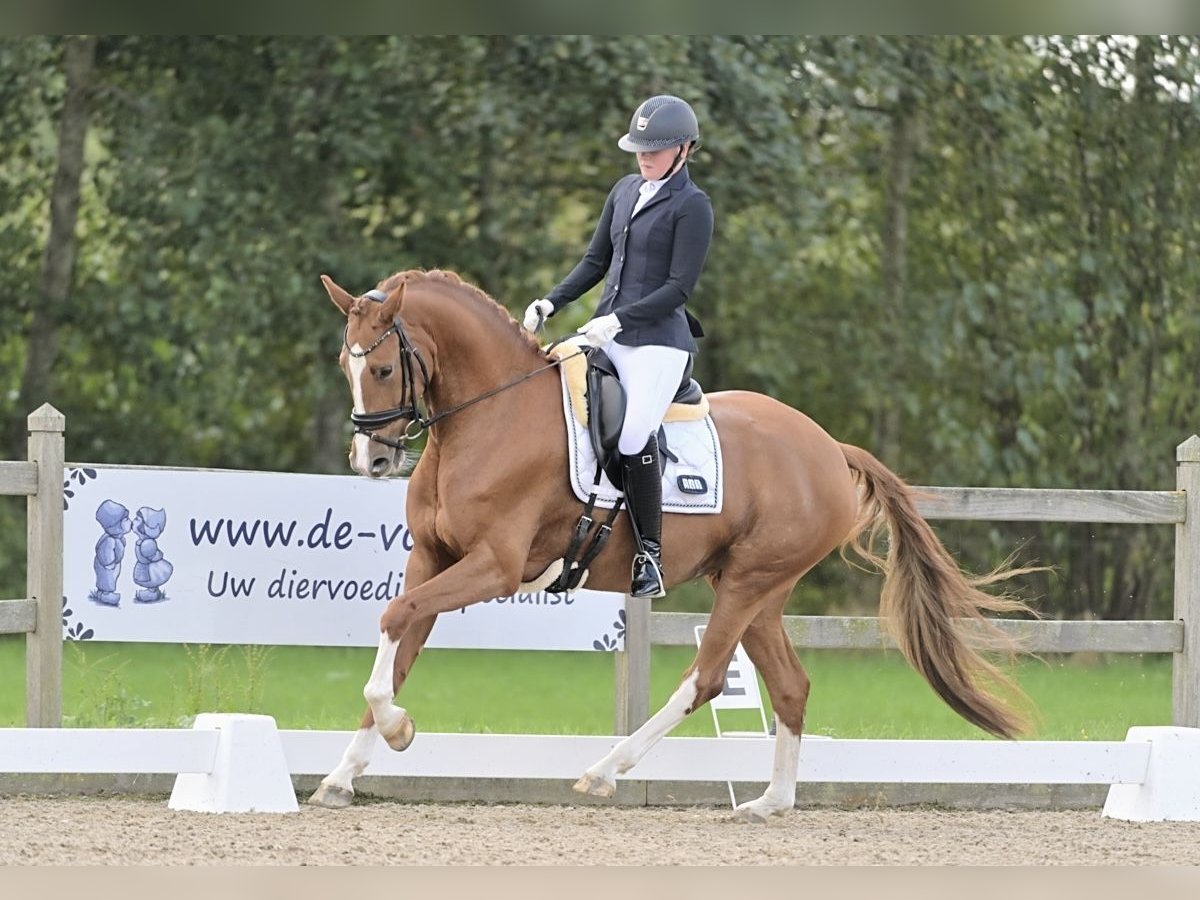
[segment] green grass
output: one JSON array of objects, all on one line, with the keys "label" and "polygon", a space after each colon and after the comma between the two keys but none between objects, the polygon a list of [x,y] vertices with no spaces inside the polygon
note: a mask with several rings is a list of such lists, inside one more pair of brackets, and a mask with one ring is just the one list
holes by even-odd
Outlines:
[{"label": "green grass", "polygon": [[[70,642],[64,646],[64,716],[67,724],[81,727],[186,726],[198,711],[232,711],[270,713],[283,728],[354,729],[364,706],[360,691],[372,665],[374,649],[283,647],[228,647]],[[557,733],[606,734],[613,730],[613,660],[603,653],[426,650],[400,696],[423,732]],[[1037,716],[1031,738],[1122,740],[1129,725],[1170,724],[1171,665],[1169,656],[1076,655],[1024,661],[1017,668],[1018,681],[1033,701]],[[951,712],[895,652],[807,651],[801,655],[813,683],[808,716],[809,732],[845,738],[978,738],[984,735]],[[0,637],[0,727],[24,725],[24,638],[19,636]],[[652,662],[652,711],[666,701],[694,654],[690,648],[655,647]],[[712,735],[711,713],[705,708],[674,732],[679,735]],[[721,713],[723,728],[743,729],[757,726],[757,714]]]}]

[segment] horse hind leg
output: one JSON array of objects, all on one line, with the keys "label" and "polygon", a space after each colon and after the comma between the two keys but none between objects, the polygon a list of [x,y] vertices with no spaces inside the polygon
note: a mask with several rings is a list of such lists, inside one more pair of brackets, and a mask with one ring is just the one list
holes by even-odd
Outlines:
[{"label": "horse hind leg", "polygon": [[573,787],[576,792],[606,798],[613,797],[616,789],[616,777],[629,771],[655,743],[668,733],[704,702],[699,699],[702,695],[700,668],[694,662],[682,682],[664,706],[635,732],[618,743],[609,754],[588,769]]},{"label": "horse hind leg", "polygon": [[772,604],[755,619],[742,637],[742,643],[755,666],[764,678],[775,715],[776,729],[773,769],[770,783],[761,797],[737,806],[734,814],[743,821],[762,822],[793,809],[796,798],[801,737],[809,692],[810,682],[795,653],[782,622],[782,607],[787,598],[785,593],[780,603]]},{"label": "horse hind leg", "polygon": [[657,743],[689,715],[720,693],[724,686],[727,669],[741,634],[762,606],[755,594],[726,589],[724,580],[717,588],[717,598],[697,654],[681,683],[662,708],[632,734],[621,741],[603,758],[587,770],[574,786],[577,792],[602,797],[612,797],[616,789],[616,777],[627,772]]},{"label": "horse hind leg", "polygon": [[[394,642],[390,650],[384,646],[388,635],[382,635],[381,645],[366,693],[377,680],[377,672],[391,672],[391,691],[386,698],[386,703],[393,711],[389,721],[391,738],[388,745],[398,750],[406,749],[415,735],[415,725],[405,710],[395,707],[392,701],[420,652],[432,628],[436,617],[418,621],[407,631],[397,647]],[[308,800],[308,804],[330,808],[343,808],[349,806],[354,796],[353,781],[366,769],[381,731],[372,708],[368,709],[336,768],[325,777]]]}]

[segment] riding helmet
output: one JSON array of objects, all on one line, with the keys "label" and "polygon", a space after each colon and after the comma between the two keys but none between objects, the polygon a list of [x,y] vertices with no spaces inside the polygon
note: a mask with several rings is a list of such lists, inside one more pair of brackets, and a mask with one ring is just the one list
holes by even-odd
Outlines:
[{"label": "riding helmet", "polygon": [[699,140],[699,128],[696,115],[688,103],[674,95],[656,95],[644,101],[633,114],[628,132],[619,139],[618,145],[621,149],[631,152],[654,151]]}]

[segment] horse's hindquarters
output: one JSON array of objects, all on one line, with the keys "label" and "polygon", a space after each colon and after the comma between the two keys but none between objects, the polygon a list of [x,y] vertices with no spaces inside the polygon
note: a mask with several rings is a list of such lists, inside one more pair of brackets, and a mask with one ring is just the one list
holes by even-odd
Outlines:
[{"label": "horse's hindquarters", "polygon": [[717,515],[666,516],[663,526],[667,568],[695,576],[717,568],[767,565],[776,570],[782,560],[789,560],[798,576],[838,546],[850,532],[857,518],[858,498],[856,487],[839,444],[809,417],[766,396],[747,392],[721,392],[709,396],[723,451],[723,474],[726,480],[723,511]]}]

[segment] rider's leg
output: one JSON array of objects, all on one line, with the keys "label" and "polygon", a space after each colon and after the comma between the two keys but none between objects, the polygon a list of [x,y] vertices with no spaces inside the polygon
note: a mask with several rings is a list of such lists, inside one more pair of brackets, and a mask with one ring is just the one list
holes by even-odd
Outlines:
[{"label": "rider's leg", "polygon": [[614,342],[606,348],[626,390],[627,406],[618,450],[622,456],[625,495],[638,548],[633,565],[631,595],[639,597],[662,597],[665,593],[661,556],[661,503],[662,489],[657,440],[657,432],[667,408],[679,387],[689,356],[686,351],[662,346],[628,347]]},{"label": "rider's leg", "polygon": [[660,469],[657,436],[653,434],[639,453],[622,457],[623,487],[638,549],[632,567],[630,595],[636,597],[662,597],[666,594],[661,555],[661,523],[662,481]]}]

